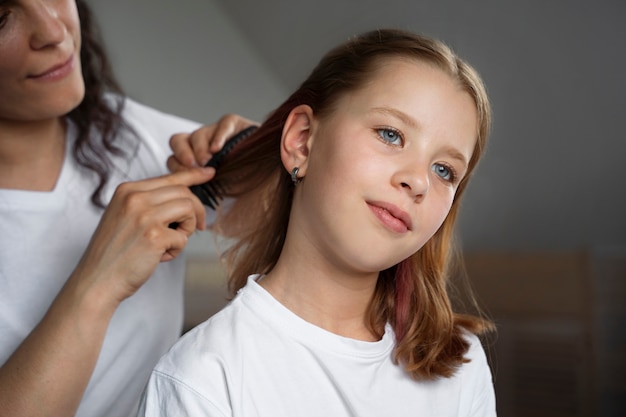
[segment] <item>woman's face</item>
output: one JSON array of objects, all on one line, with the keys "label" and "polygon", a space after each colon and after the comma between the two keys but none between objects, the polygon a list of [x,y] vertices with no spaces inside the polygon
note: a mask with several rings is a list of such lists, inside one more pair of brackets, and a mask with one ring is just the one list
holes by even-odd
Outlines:
[{"label": "woman's face", "polygon": [[375,273],[396,264],[419,250],[439,228],[449,212],[459,183],[465,174],[476,143],[477,113],[473,99],[446,74],[435,67],[409,59],[391,58],[382,65],[364,87],[341,98],[331,116],[315,120],[311,126],[310,149],[303,174],[305,178],[296,188],[293,211],[300,234],[337,267],[354,272]]},{"label": "woman's face", "polygon": [[84,86],[80,64],[80,24],[75,2],[71,0],[0,0],[0,120],[33,122],[63,116],[77,106],[84,96]]}]

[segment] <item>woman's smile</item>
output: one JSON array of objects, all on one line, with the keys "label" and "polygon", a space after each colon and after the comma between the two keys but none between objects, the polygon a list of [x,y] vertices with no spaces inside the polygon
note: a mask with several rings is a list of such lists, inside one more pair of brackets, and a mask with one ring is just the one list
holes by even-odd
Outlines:
[{"label": "woman's smile", "polygon": [[36,80],[47,81],[57,81],[63,79],[72,73],[76,66],[75,63],[74,54],[71,54],[69,58],[64,61],[57,64],[53,65],[46,69],[38,73],[33,74],[28,76],[27,78]]}]

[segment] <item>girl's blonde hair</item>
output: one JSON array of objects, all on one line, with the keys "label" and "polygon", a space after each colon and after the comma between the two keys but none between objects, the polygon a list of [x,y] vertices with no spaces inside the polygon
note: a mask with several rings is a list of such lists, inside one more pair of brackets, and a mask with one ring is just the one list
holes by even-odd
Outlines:
[{"label": "girl's blonde hair", "polygon": [[450,76],[475,102],[478,118],[475,149],[469,163],[468,173],[459,185],[451,210],[438,231],[418,252],[404,261],[380,273],[375,293],[369,307],[369,327],[375,334],[382,335],[385,323],[392,323],[396,336],[395,362],[402,364],[415,379],[428,379],[440,376],[450,377],[465,360],[464,356],[469,346],[464,334],[465,330],[478,334],[491,328],[491,324],[480,317],[453,313],[448,292],[449,266],[454,253],[453,232],[461,197],[466,188],[469,177],[483,153],[489,132],[491,113],[488,98],[482,81],[473,68],[459,58],[442,42],[402,30],[376,30],[356,37],[328,52],[300,87],[266,119],[254,134],[228,155],[215,178],[228,195],[236,198],[228,211],[221,212],[213,228],[217,233],[233,238],[235,243],[225,253],[224,258],[229,269],[229,289],[233,294],[246,283],[248,275],[255,273],[268,273],[276,264],[285,240],[292,200],[293,184],[281,161],[280,145],[283,126],[290,111],[300,104],[309,105],[318,119],[332,113],[339,98],[365,85],[385,59],[396,57],[414,59],[435,66]]}]

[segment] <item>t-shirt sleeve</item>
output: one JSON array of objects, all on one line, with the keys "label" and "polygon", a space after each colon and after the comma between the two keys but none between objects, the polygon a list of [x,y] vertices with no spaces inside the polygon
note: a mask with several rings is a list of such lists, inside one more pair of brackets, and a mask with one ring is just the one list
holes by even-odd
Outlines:
[{"label": "t-shirt sleeve", "polygon": [[173,377],[155,370],[152,374],[144,392],[139,408],[138,417],[182,417],[195,416],[218,417],[226,417],[230,415],[224,411],[210,400],[192,387]]},{"label": "t-shirt sleeve", "polygon": [[478,338],[474,336],[472,342],[468,355],[471,359],[470,366],[474,367],[473,377],[474,381],[474,397],[472,401],[471,410],[469,415],[473,417],[496,417],[496,409],[495,394],[491,371],[487,359],[485,352]]},{"label": "t-shirt sleeve", "polygon": [[156,145],[158,145],[168,156],[172,153],[169,144],[170,137],[177,133],[190,133],[199,128],[202,124],[175,115],[169,114],[142,104],[126,97],[125,104],[125,116],[135,129],[139,127],[142,131],[143,135],[153,139]]}]

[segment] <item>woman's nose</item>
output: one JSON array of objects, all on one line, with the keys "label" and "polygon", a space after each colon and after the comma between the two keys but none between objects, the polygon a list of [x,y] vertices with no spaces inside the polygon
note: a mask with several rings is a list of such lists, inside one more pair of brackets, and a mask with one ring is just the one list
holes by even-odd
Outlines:
[{"label": "woman's nose", "polygon": [[37,1],[36,6],[32,8],[31,17],[31,33],[30,44],[33,49],[41,49],[49,46],[53,46],[63,42],[67,33],[67,29],[59,14],[59,11],[50,2],[42,1]]}]

